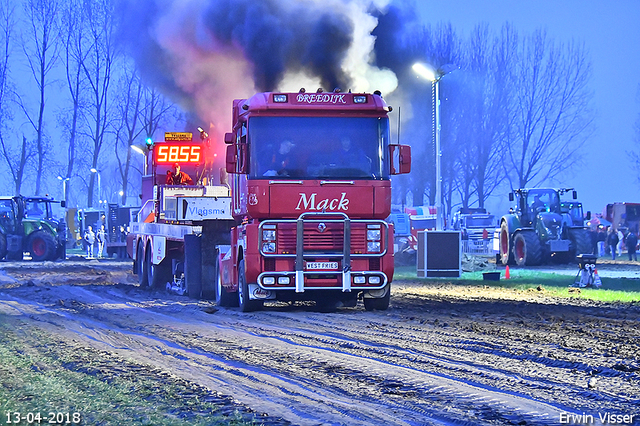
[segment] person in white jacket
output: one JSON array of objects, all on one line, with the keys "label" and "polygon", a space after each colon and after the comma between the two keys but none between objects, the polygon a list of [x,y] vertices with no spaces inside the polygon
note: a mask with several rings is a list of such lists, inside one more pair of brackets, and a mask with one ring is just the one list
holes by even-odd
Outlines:
[{"label": "person in white jacket", "polygon": [[622,245],[624,241],[624,235],[620,229],[618,229],[617,234],[618,232],[618,237],[619,241],[616,247],[618,257],[622,255]]}]

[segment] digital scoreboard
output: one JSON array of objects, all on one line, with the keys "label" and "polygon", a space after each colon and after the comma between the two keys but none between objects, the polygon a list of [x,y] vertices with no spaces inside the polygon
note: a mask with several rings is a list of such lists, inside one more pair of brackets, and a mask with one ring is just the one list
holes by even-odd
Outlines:
[{"label": "digital scoreboard", "polygon": [[186,132],[165,132],[165,142],[154,145],[154,155],[155,163],[160,165],[178,163],[203,164],[202,144],[192,144],[192,133]]},{"label": "digital scoreboard", "polygon": [[198,144],[181,144],[165,143],[163,144],[158,144],[154,146],[154,156],[156,164],[188,163],[198,163],[202,164],[202,145]]}]

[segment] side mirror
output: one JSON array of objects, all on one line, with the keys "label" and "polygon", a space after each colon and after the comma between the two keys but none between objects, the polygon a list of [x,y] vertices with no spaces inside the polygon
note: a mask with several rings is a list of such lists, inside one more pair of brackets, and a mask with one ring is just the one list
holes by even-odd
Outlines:
[{"label": "side mirror", "polygon": [[573,190],[572,195],[574,200],[578,199],[577,198],[577,191],[575,190]]},{"label": "side mirror", "polygon": [[591,219],[591,211],[587,211],[586,215],[586,219],[589,220]]},{"label": "side mirror", "polygon": [[[389,146],[390,168],[390,174],[394,175],[401,174],[405,174],[410,173],[411,169],[411,147],[407,145],[391,144]],[[396,166],[396,161],[395,152],[396,148],[398,149],[397,162],[397,169]]]},{"label": "side mirror", "polygon": [[63,199],[60,203],[62,208],[65,208],[66,207],[66,203]]},{"label": "side mirror", "polygon": [[233,143],[235,139],[235,137],[233,133],[225,133],[224,138],[224,143],[228,145]]},{"label": "side mirror", "polygon": [[511,191],[509,194],[509,201],[512,202],[514,201],[514,195]]},{"label": "side mirror", "polygon": [[[226,151],[226,172],[229,173],[236,173],[237,156],[236,153],[236,146],[232,145],[228,145]],[[225,137],[225,142],[226,140],[226,135]]]}]

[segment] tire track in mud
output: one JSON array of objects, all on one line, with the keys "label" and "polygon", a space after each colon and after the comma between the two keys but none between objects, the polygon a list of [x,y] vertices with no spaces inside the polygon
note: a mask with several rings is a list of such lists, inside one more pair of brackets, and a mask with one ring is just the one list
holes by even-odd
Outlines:
[{"label": "tire track in mud", "polygon": [[[406,360],[406,353],[395,358],[403,359],[407,365],[400,365],[388,355],[400,350],[397,342],[382,351],[383,357],[366,349],[383,346],[379,339],[390,338],[378,333],[376,339],[363,341],[362,322],[358,317],[340,332],[352,334],[337,340],[332,326],[301,332],[300,313],[290,314],[292,325],[282,324],[282,314],[269,312],[247,315],[225,310],[221,315],[208,317],[186,302],[187,308],[177,308],[164,301],[155,305],[148,298],[139,302],[121,292],[108,291],[108,298],[91,290],[65,287],[66,296],[77,304],[63,302],[59,308],[33,303],[31,317],[57,324],[83,338],[107,345],[111,350],[136,353],[134,357],[162,368],[167,368],[184,378],[232,393],[245,403],[255,403],[255,393],[261,394],[260,407],[273,408],[277,414],[301,424],[316,424],[319,418],[331,424],[476,424],[517,423],[556,424],[561,413],[574,411],[468,380],[424,371]],[[359,315],[338,314],[321,317],[332,324],[336,315],[343,325]],[[316,314],[307,314],[314,329],[322,319]],[[263,327],[270,322],[280,322],[277,327]],[[15,299],[22,307],[30,303],[23,300]],[[444,359],[438,367],[454,362]],[[163,312],[169,304],[171,316]],[[128,322],[134,316],[139,325]],[[365,322],[369,322],[371,315],[365,315]],[[282,411],[288,404],[293,408]]]}]

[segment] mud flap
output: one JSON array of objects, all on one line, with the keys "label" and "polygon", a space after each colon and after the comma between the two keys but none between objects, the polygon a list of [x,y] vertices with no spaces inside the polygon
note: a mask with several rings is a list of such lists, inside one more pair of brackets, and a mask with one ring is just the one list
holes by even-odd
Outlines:
[{"label": "mud flap", "polygon": [[201,240],[199,236],[192,234],[188,234],[184,236],[184,257],[185,261],[184,266],[185,276],[185,280],[188,296],[191,298],[200,298],[202,291],[202,271],[201,248]]}]

